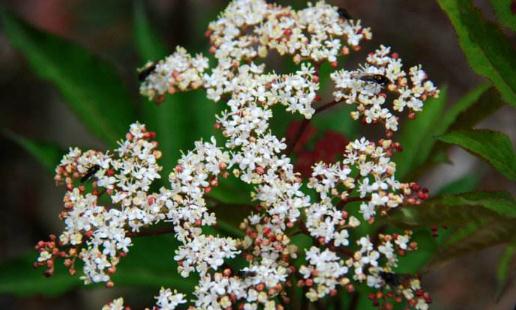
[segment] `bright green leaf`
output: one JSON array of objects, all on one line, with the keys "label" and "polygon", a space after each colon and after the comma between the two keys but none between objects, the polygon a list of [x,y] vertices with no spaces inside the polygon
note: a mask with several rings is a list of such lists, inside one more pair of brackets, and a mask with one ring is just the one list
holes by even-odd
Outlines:
[{"label": "bright green leaf", "polygon": [[425,103],[423,111],[417,114],[416,120],[409,121],[405,124],[398,140],[403,147],[403,151],[395,155],[394,159],[397,165],[397,174],[398,178],[403,179],[411,172],[425,161],[433,146],[435,138],[437,125],[442,119],[442,114],[446,104],[447,96],[446,88],[441,91],[439,98],[434,99],[430,99]]},{"label": "bright green leaf", "polygon": [[513,150],[511,140],[505,135],[499,132],[482,129],[472,129],[470,130],[460,130],[450,132],[438,138],[443,142],[457,145],[478,156],[490,163],[497,170],[511,180],[516,181],[516,156]]},{"label": "bright green leaf", "polygon": [[516,31],[516,15],[512,11],[511,5],[514,3],[513,0],[490,0],[492,6],[494,10],[499,22],[500,22],[506,27],[507,27],[513,31]]},{"label": "bright green leaf", "polygon": [[40,77],[53,83],[59,90],[64,97],[67,104],[93,133],[112,145],[115,145],[117,140],[124,137],[130,123],[135,121],[134,108],[131,103],[131,98],[128,92],[112,67],[83,48],[64,39],[37,29],[8,13],[2,12],[1,14],[4,30],[12,45],[24,54],[32,68]]},{"label": "bright green leaf", "polygon": [[513,263],[515,257],[516,259],[516,242],[513,242],[507,246],[499,259],[496,276],[497,278],[497,299],[502,295],[507,286],[508,282],[508,278],[511,272],[511,266]]},{"label": "bright green leaf", "polygon": [[[503,106],[503,102],[500,97],[499,92],[488,84],[484,84],[476,88],[461,98],[449,109],[443,113],[442,117],[435,125],[433,131],[433,137],[443,134],[447,131],[458,129],[468,129],[472,127],[481,120],[489,116]],[[417,169],[419,173],[435,164],[445,162],[449,162],[446,151],[451,145],[438,141],[433,145],[431,150],[421,167]]]},{"label": "bright green leaf", "polygon": [[451,21],[457,33],[460,44],[465,54],[470,65],[475,72],[491,80],[501,93],[504,100],[513,105],[516,105],[516,75],[513,70],[516,68],[516,60],[514,47],[498,28],[496,25],[484,19],[480,11],[474,7],[471,0],[438,0],[441,7],[447,14]]},{"label": "bright green leaf", "polygon": [[46,168],[52,173],[54,173],[56,167],[59,163],[64,153],[59,146],[53,144],[34,141],[16,134],[10,131],[5,130],[3,134],[16,143],[37,159],[40,164]]}]

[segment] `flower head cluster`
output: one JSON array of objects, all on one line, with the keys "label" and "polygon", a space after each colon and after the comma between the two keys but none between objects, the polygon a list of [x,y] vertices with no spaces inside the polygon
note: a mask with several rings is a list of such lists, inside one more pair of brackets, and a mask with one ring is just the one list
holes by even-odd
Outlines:
[{"label": "flower head cluster", "polygon": [[[320,99],[319,66],[326,61],[336,68],[339,57],[349,54],[350,49],[358,51],[362,40],[371,38],[371,32],[357,21],[348,20],[340,9],[320,1],[300,11],[261,0],[234,0],[218,19],[210,24],[207,33],[217,64],[209,69],[207,58],[200,55],[193,57],[180,47],[171,56],[143,70],[142,95],[159,100],[164,94],[204,88],[210,100],[224,102],[227,108],[216,116],[216,125],[225,140],[219,145],[215,138],[196,142],[194,148],[183,155],[169,176],[170,184],[152,193],[151,184],[158,178],[161,168],[157,163],[160,154],[153,139],[154,135],[139,124],[132,125],[129,134],[114,153],[72,150],[57,169],[57,181],[66,183],[65,208],[61,216],[67,226],[61,236],[39,244],[40,257],[37,264],[53,268],[53,259],[62,256],[70,266],[77,258],[85,261],[84,278],[86,282],[107,282],[121,257],[128,253],[132,237],[153,224],[166,221],[181,244],[174,252],[180,275],[188,277],[193,271],[201,276],[191,301],[193,307],[201,309],[280,309],[289,302],[287,287],[294,285],[307,287],[306,297],[312,301],[335,295],[340,286],[352,292],[356,283],[365,283],[374,290],[391,289],[392,299],[405,298],[411,306],[424,310],[429,301],[415,277],[394,283],[385,275],[392,275],[400,256],[418,248],[408,232],[387,235],[374,231],[369,227],[359,230],[359,226],[372,224],[377,217],[405,204],[417,204],[428,197],[427,191],[414,183],[402,183],[395,179],[396,164],[389,157],[401,148],[397,142],[382,139],[375,143],[363,138],[347,143],[337,163],[315,163],[307,183],[294,169],[293,159],[289,156],[292,147],[270,129],[274,106],[283,105],[288,112],[301,114],[307,121],[323,110],[314,106]],[[367,64],[356,71],[338,70],[331,75],[335,86],[333,105],[343,101],[358,106],[353,118],[364,117],[367,123],[382,121],[390,132],[398,128],[398,120],[385,105],[386,91],[399,95],[392,103],[394,111],[420,111],[426,98],[439,93],[418,66],[402,72],[401,60],[384,47],[368,57]],[[231,175],[252,186],[250,207],[253,212],[239,225],[245,234],[242,239],[203,233],[203,228],[217,224],[216,215],[208,208],[207,197],[222,179]],[[292,74],[267,73],[265,64],[258,63],[271,52],[291,56],[300,67]],[[157,299],[157,309],[172,309],[186,301],[186,295],[162,289]],[[300,251],[292,239],[301,233],[315,241],[308,250]],[[238,256],[248,263],[237,271],[227,261]],[[121,309],[124,301],[116,300],[105,309]],[[303,254],[307,262],[298,269],[296,260]],[[83,182],[91,182],[93,188],[89,192]],[[109,197],[109,202],[100,203],[102,195]]]},{"label": "flower head cluster", "polygon": [[[411,67],[408,73],[403,70],[402,62],[397,53],[392,53],[389,47],[381,46],[378,50],[368,55],[366,64],[354,71],[340,70],[332,73],[331,77],[335,84],[334,96],[336,100],[343,101],[348,104],[357,105],[357,110],[351,114],[354,119],[362,118],[367,124],[381,122],[388,131],[398,131],[398,118],[393,112],[403,112],[406,108],[409,112],[409,117],[415,117],[414,113],[422,110],[424,101],[428,98],[438,96],[439,91],[427,77],[426,73],[418,66]],[[389,95],[396,97],[392,102],[392,111],[388,106]]]},{"label": "flower head cluster", "polygon": [[200,88],[203,83],[203,73],[209,66],[209,62],[207,58],[199,54],[193,57],[182,47],[177,47],[176,51],[171,55],[155,64],[149,63],[146,67],[142,68],[140,73],[144,80],[140,87],[140,92],[144,95],[152,99],[159,101],[163,100],[163,95],[167,93],[173,94],[177,91],[185,91]]},{"label": "flower head cluster", "polygon": [[[159,177],[160,167],[155,163],[162,154],[156,149],[157,143],[151,140],[154,136],[154,132],[148,132],[143,125],[137,123],[132,125],[125,141],[120,142],[119,148],[112,154],[95,151],[82,152],[78,149],[71,149],[56,169],[56,181],[66,183],[67,191],[64,197],[64,209],[60,215],[65,224],[65,229],[60,236],[49,244],[42,242],[38,245],[39,252],[38,265],[46,264],[50,274],[53,270],[53,260],[57,257],[65,257],[65,263],[72,273],[76,272],[73,265],[78,258],[84,262],[84,279],[86,283],[95,282],[109,282],[110,276],[115,270],[120,258],[127,253],[132,242],[127,231],[137,231],[143,226],[156,222],[162,218],[159,209],[149,203],[155,196],[148,194],[150,184]],[[108,196],[113,207],[102,205],[99,198],[103,195]],[[86,191],[86,183],[93,179],[91,193]],[[66,247],[66,251],[59,249]]]}]

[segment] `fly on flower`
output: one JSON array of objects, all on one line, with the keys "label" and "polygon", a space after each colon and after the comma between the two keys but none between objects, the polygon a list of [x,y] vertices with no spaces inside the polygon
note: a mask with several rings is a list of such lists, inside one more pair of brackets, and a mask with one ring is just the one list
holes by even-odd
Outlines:
[{"label": "fly on flower", "polygon": [[338,13],[340,18],[342,19],[349,20],[353,19],[353,18],[345,8],[340,7],[337,9],[337,13]]},{"label": "fly on flower", "polygon": [[93,176],[100,168],[100,166],[98,165],[94,165],[88,169],[85,175],[81,177],[80,182],[83,183],[89,181]]},{"label": "fly on flower", "polygon": [[364,74],[360,75],[359,79],[366,82],[375,83],[379,85],[383,88],[390,84],[392,84],[392,81],[384,75],[380,74]]},{"label": "fly on flower", "polygon": [[156,68],[156,63],[152,62],[148,62],[145,66],[139,69],[138,70],[138,78],[140,82],[143,82]]}]

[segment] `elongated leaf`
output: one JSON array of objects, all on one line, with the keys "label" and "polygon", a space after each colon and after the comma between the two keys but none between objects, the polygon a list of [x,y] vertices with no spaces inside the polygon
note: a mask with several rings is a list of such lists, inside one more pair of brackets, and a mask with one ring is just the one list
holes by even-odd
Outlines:
[{"label": "elongated leaf", "polygon": [[[119,265],[117,273],[113,276],[113,280],[118,287],[146,287],[158,289],[162,286],[174,288],[184,291],[191,291],[196,282],[196,278],[181,278],[177,272],[177,265],[173,259],[174,251],[178,244],[172,235],[147,238],[135,238],[133,247],[131,247],[128,256],[122,259]],[[83,282],[76,276],[70,276],[60,261],[56,265],[56,272],[51,278],[45,278],[42,274],[42,270],[31,268],[36,255],[32,253],[0,265],[0,294],[12,294],[20,296],[41,295],[53,296],[61,294],[81,286]]]},{"label": "elongated leaf", "polygon": [[435,99],[431,99],[426,102],[423,111],[417,114],[417,118],[405,124],[398,140],[403,147],[403,151],[397,154],[394,159],[397,165],[397,175],[400,179],[404,179],[408,174],[425,161],[435,141],[436,127],[442,118],[442,114],[446,104],[447,93],[446,88],[441,91],[439,98]]},{"label": "elongated leaf", "polygon": [[[141,108],[143,116],[150,129],[157,132],[157,139],[163,154],[164,173],[168,174],[175,165],[181,154],[181,151],[185,152],[192,148],[194,141],[202,138],[207,139],[213,134],[213,125],[215,121],[216,106],[207,100],[204,91],[194,91],[187,93],[180,93],[172,96],[168,95],[163,103],[158,106],[142,97]],[[134,36],[137,50],[143,63],[150,61],[158,61],[167,56],[168,52],[164,44],[150,24],[145,12],[143,1],[137,1],[134,10]]]},{"label": "elongated leaf", "polygon": [[481,129],[476,130],[470,129],[472,130],[465,130],[453,131],[442,136],[439,139],[444,142],[461,146],[461,147],[485,160],[506,177],[514,181],[516,180],[516,156],[513,150],[511,141],[507,136],[499,132]]},{"label": "elongated leaf", "polygon": [[493,246],[511,241],[516,233],[516,220],[512,219],[494,218],[484,218],[477,222],[471,222],[461,229],[454,231],[450,239],[444,243],[436,254],[431,264],[435,264],[441,262],[454,258],[458,256],[477,251]]},{"label": "elongated leaf", "polygon": [[56,265],[55,270],[55,275],[50,278],[45,278],[40,270],[33,269],[32,265],[36,258],[35,254],[32,253],[10,261],[5,262],[0,265],[0,294],[13,294],[19,296],[41,295],[52,296],[59,295],[80,286],[82,282],[76,277],[70,277],[62,264]]},{"label": "elongated leaf", "polygon": [[2,11],[1,16],[5,33],[11,42],[28,60],[32,68],[40,77],[53,83],[64,97],[65,101],[86,126],[96,135],[111,145],[115,145],[117,139],[123,138],[130,123],[135,121],[135,115],[130,96],[127,90],[111,66],[77,45],[54,35],[41,31],[33,27],[19,19]]},{"label": "elongated leaf", "polygon": [[150,24],[146,14],[144,1],[138,0],[134,2],[134,37],[137,50],[141,58],[145,61],[152,61],[159,60],[167,55],[167,49],[164,43],[157,33],[154,30]]},{"label": "elongated leaf", "polygon": [[488,117],[504,105],[499,93],[495,88],[487,84],[483,84],[468,93],[459,100],[443,115],[443,119],[441,124],[439,132],[443,133],[449,130],[468,129],[472,127],[480,121]]},{"label": "elongated leaf", "polygon": [[512,0],[490,0],[492,6],[495,12],[497,18],[499,22],[513,31],[516,31],[516,15],[512,11],[511,5],[514,3]]},{"label": "elongated leaf", "polygon": [[[510,241],[516,232],[516,202],[510,194],[503,192],[474,192],[456,195],[445,195],[432,199],[417,207],[401,209],[397,214],[393,214],[389,219],[394,225],[413,228],[422,227],[441,226],[445,225],[449,227],[435,242],[427,244],[427,250],[417,256],[416,264],[408,264],[410,270],[420,268],[427,263],[435,264],[470,252],[479,250],[502,243]],[[439,249],[433,254],[432,249]]]},{"label": "elongated leaf", "polygon": [[501,93],[504,100],[513,105],[516,105],[516,76],[514,72],[516,65],[515,49],[508,40],[494,24],[484,19],[482,15],[478,9],[474,7],[471,0],[437,0],[441,7],[447,14],[455,29],[459,38],[459,42],[465,54],[470,65],[475,72],[491,80]]},{"label": "elongated leaf", "polygon": [[16,134],[10,131],[5,130],[4,133],[7,137],[16,143],[24,149],[33,156],[38,162],[52,173],[54,173],[55,168],[59,163],[64,153],[60,147],[54,144],[34,141]]},{"label": "elongated leaf", "polygon": [[444,185],[437,193],[438,195],[453,194],[459,194],[474,191],[480,183],[480,177],[476,174],[469,174],[452,181],[449,183]]},{"label": "elongated leaf", "polygon": [[516,259],[516,241],[514,241],[506,247],[499,260],[498,264],[496,277],[497,279],[497,300],[499,299],[507,287],[508,281],[511,271],[511,266],[513,263],[515,257]]},{"label": "elongated leaf", "polygon": [[[472,127],[478,122],[489,116],[503,106],[504,104],[500,97],[499,93],[494,87],[490,87],[487,83],[474,89],[459,100],[449,109],[443,114],[441,119],[435,125],[433,131],[434,137],[445,133],[446,131],[460,129],[468,129]],[[432,149],[422,165],[414,170],[420,174],[426,170],[436,164],[444,162],[449,162],[446,152],[446,150],[451,146],[438,140],[432,147]]]},{"label": "elongated leaf", "polygon": [[508,192],[472,192],[456,195],[445,195],[431,199],[419,206],[402,208],[398,213],[392,215],[390,220],[394,222],[417,227],[428,227],[434,225],[459,225],[473,221],[479,221],[489,218],[495,218],[516,219],[516,201]]}]

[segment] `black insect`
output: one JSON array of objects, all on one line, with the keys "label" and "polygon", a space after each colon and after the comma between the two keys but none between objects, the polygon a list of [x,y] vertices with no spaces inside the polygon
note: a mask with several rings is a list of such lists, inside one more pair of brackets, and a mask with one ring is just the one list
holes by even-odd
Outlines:
[{"label": "black insect", "polygon": [[401,276],[397,274],[389,272],[382,272],[384,271],[380,272],[380,276],[384,281],[387,284],[391,286],[399,286],[401,283]]},{"label": "black insect", "polygon": [[265,2],[268,4],[274,4],[275,2],[275,0],[266,0]]},{"label": "black insect", "polygon": [[353,19],[353,18],[346,9],[339,7],[337,11],[339,15],[340,18],[348,20]]},{"label": "black insect", "polygon": [[83,183],[89,181],[93,176],[100,168],[100,166],[98,165],[93,165],[93,166],[89,168],[85,175],[81,177],[80,182]]},{"label": "black insect", "polygon": [[142,68],[138,69],[138,78],[140,82],[143,82],[156,68],[156,63],[150,62],[149,62]]},{"label": "black insect", "polygon": [[375,83],[384,87],[391,83],[390,79],[388,79],[385,75],[379,74],[365,74],[360,77],[360,80],[364,81],[369,82]]},{"label": "black insect", "polygon": [[257,274],[257,272],[253,271],[245,271],[241,270],[237,272],[240,277],[255,277]]}]

